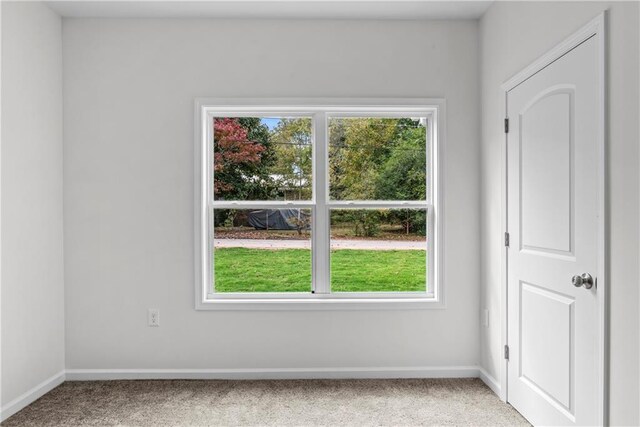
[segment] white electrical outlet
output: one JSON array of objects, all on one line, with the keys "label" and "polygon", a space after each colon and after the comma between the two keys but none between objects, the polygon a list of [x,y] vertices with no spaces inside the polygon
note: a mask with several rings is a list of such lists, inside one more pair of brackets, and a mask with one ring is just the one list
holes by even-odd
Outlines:
[{"label": "white electrical outlet", "polygon": [[482,325],[486,328],[490,327],[489,326],[489,311],[488,309],[484,309],[483,312],[482,321]]},{"label": "white electrical outlet", "polygon": [[153,327],[159,327],[160,325],[160,318],[159,309],[148,309],[148,326]]}]

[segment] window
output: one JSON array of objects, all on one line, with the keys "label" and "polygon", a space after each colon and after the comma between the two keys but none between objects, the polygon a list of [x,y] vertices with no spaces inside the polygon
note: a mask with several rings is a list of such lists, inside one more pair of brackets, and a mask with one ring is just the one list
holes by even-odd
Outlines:
[{"label": "window", "polygon": [[437,306],[442,304],[441,274],[439,250],[442,233],[441,209],[438,203],[439,188],[438,165],[440,139],[437,130],[442,124],[442,100],[424,100],[346,103],[336,102],[306,102],[278,100],[238,105],[242,100],[221,102],[197,101],[196,164],[196,307],[202,309],[249,308],[348,307]]}]

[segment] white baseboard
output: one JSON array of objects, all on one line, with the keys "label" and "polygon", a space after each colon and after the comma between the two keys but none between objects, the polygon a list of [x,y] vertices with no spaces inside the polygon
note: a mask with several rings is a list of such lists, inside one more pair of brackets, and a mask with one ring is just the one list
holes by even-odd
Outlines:
[{"label": "white baseboard", "polygon": [[290,368],[256,369],[67,369],[66,374],[66,380],[84,381],[95,380],[156,379],[229,379],[240,380],[263,379],[365,379],[422,378],[479,378],[481,369],[477,366],[454,366],[452,367],[410,367],[358,368]]},{"label": "white baseboard", "polygon": [[502,399],[501,388],[500,383],[484,369],[481,367],[479,367],[479,377],[496,395]]},{"label": "white baseboard", "polygon": [[0,422],[5,420],[25,407],[29,405],[65,381],[65,371],[63,370],[24,393],[3,406],[0,410]]}]

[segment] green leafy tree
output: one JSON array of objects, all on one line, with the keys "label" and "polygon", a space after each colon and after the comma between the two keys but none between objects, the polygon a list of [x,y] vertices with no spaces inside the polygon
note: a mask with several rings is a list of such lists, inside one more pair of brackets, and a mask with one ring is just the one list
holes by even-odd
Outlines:
[{"label": "green leafy tree", "polygon": [[[426,175],[427,171],[426,152],[426,129],[422,126],[413,126],[409,125],[399,127],[397,142],[394,146],[388,158],[380,169],[376,186],[377,198],[387,200],[426,200]],[[422,235],[426,235],[426,214],[424,210],[407,209],[405,210],[394,210],[389,213],[389,221],[401,224],[408,234],[412,232]]]},{"label": "green leafy tree", "polygon": [[336,137],[332,136],[330,151],[331,186],[333,198],[345,200],[370,200],[375,198],[377,179],[380,166],[392,148],[396,131],[396,119],[378,118],[347,118],[343,119],[334,119],[334,128],[337,132]]},{"label": "green leafy tree", "polygon": [[426,200],[426,133],[424,128],[417,128],[405,128],[400,130],[396,142],[392,147],[388,156],[381,165],[376,178],[375,189],[375,198],[383,200]]},{"label": "green leafy tree", "polygon": [[[426,200],[426,128],[420,121],[408,118],[397,119],[381,118],[349,118],[332,120],[330,124],[330,192],[332,198],[340,200],[354,199],[373,200]],[[373,222],[383,220],[402,225],[407,232],[425,233],[426,220],[424,211],[412,210],[393,210],[384,215],[362,212],[354,212],[347,220],[353,224],[355,235],[376,235],[379,228],[372,226]]]},{"label": "green leafy tree", "polygon": [[270,169],[271,175],[285,199],[307,199],[311,197],[312,173],[312,135],[311,118],[282,118],[271,135],[271,143],[273,147],[274,162]]}]

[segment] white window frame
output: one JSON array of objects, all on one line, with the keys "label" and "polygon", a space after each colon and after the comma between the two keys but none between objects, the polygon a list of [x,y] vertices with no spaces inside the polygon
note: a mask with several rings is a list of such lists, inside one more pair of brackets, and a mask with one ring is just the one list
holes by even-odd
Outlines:
[{"label": "white window frame", "polygon": [[[443,269],[443,192],[442,171],[444,155],[445,100],[432,98],[384,99],[289,99],[201,98],[195,102],[194,186],[194,206],[195,309],[200,310],[284,310],[387,309],[407,309],[444,308]],[[313,129],[313,170],[312,199],[308,201],[214,201],[211,174],[213,162],[213,128],[213,117],[236,117],[283,116],[292,117],[297,116],[312,117]],[[213,264],[212,209],[293,208],[311,209],[312,213],[312,286],[309,292],[299,293],[215,293],[212,280]],[[427,181],[427,200],[407,202],[363,201],[329,201],[328,162],[328,117],[382,117],[426,117],[428,121],[427,164],[431,174]],[[330,293],[330,264],[329,208],[428,208],[427,223],[427,282],[430,292]]]}]

